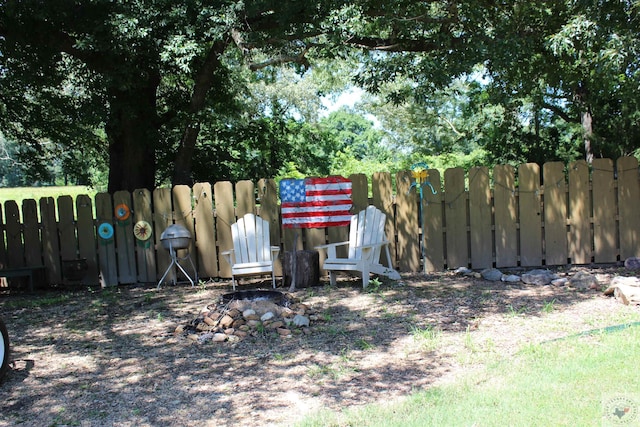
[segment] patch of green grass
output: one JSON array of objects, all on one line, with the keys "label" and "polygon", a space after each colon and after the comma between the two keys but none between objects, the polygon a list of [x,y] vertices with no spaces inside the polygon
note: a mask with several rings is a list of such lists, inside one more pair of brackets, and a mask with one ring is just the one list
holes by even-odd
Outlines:
[{"label": "patch of green grass", "polygon": [[420,347],[427,351],[431,351],[437,349],[440,345],[442,341],[442,334],[440,329],[429,325],[425,327],[421,328],[416,326],[411,326],[410,332],[414,339],[414,341],[418,343]]},{"label": "patch of green grass", "polygon": [[555,306],[556,300],[554,299],[545,303],[542,309],[542,312],[548,314],[554,311],[555,310]]},{"label": "patch of green grass", "polygon": [[515,356],[499,360],[479,371],[472,372],[451,384],[415,393],[392,405],[370,405],[353,409],[346,408],[339,412],[322,411],[297,425],[304,426],[384,426],[388,427],[437,426],[603,426],[603,405],[609,397],[621,394],[636,398],[640,387],[640,379],[634,373],[637,369],[637,356],[640,352],[640,326],[621,329],[610,329],[584,336],[573,336],[560,340],[539,344],[530,343],[521,349]]},{"label": "patch of green grass", "polygon": [[202,280],[200,280],[198,281],[197,290],[198,288],[197,292],[201,293],[206,291],[206,282]]},{"label": "patch of green grass", "polygon": [[148,304],[152,302],[154,294],[150,292],[145,292],[144,295],[143,300],[145,304]]},{"label": "patch of green grass", "polygon": [[74,299],[74,295],[70,293],[66,293],[64,294],[57,294],[51,295],[30,297],[30,299],[19,299],[6,301],[4,305],[7,309],[34,308],[52,306],[66,303]]},{"label": "patch of green grass", "polygon": [[351,361],[347,355],[342,355],[338,363],[322,364],[315,364],[308,367],[307,374],[309,377],[317,379],[328,378],[335,380],[341,379],[355,370],[347,365]]},{"label": "patch of green grass", "polygon": [[321,316],[323,321],[327,322],[331,322],[333,319],[333,317],[329,311],[326,311],[321,314]]},{"label": "patch of green grass", "polygon": [[508,315],[511,317],[517,317],[523,314],[525,314],[529,311],[527,307],[525,306],[519,307],[517,308],[510,304],[508,307]]},{"label": "patch of green grass", "polygon": [[478,347],[474,341],[472,335],[471,336],[470,326],[467,326],[465,331],[464,342],[464,347],[468,350],[472,352],[472,353],[478,351]]},{"label": "patch of green grass", "polygon": [[355,347],[361,350],[369,350],[374,348],[375,346],[364,338],[360,338],[354,343]]},{"label": "patch of green grass", "polygon": [[379,293],[381,289],[382,283],[379,279],[378,277],[371,279],[368,284],[366,290],[369,293]]}]

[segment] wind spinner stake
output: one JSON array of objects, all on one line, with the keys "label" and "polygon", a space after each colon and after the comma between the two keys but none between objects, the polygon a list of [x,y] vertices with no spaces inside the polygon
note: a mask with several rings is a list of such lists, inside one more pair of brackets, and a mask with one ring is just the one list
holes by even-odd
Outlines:
[{"label": "wind spinner stake", "polygon": [[[428,185],[431,190],[432,194],[438,194],[430,182],[428,178],[428,165],[422,161],[411,166],[412,175],[414,180],[409,188],[408,193],[410,192],[413,187],[417,188],[420,199],[419,220],[419,224],[423,227],[422,218],[423,194],[423,186]],[[421,248],[422,258],[425,259],[425,253],[424,242],[421,242]]]}]

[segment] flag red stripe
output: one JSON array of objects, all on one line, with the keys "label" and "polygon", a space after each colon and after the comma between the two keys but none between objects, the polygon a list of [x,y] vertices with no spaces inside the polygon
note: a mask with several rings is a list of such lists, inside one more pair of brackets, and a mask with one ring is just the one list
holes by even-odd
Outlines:
[{"label": "flag red stripe", "polygon": [[288,212],[282,214],[283,218],[295,218],[314,217],[318,217],[341,216],[347,216],[352,217],[348,209],[343,211],[321,212],[316,211],[310,212]]},{"label": "flag red stripe", "polygon": [[351,200],[328,200],[324,201],[320,200],[314,200],[316,201],[300,202],[282,202],[281,205],[282,208],[293,208],[316,207],[330,206],[349,205],[353,204]]}]

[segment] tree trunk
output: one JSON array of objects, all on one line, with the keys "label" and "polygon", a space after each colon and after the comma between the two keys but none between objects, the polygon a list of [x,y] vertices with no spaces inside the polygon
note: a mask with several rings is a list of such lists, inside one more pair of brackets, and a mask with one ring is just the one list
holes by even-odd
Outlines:
[{"label": "tree trunk", "polygon": [[193,182],[192,175],[192,166],[196,143],[200,128],[199,124],[191,124],[187,125],[182,138],[181,143],[175,157],[174,168],[173,185],[185,184],[190,186]]},{"label": "tree trunk", "polygon": [[152,82],[143,87],[137,87],[126,90],[113,90],[110,94],[110,113],[106,127],[106,131],[109,142],[109,178],[108,191],[112,193],[119,190],[126,190],[131,191],[141,188],[153,190],[155,186],[156,158],[155,151],[159,141],[158,120],[156,106],[156,92],[157,84]]},{"label": "tree trunk", "polygon": [[581,122],[583,129],[583,133],[585,154],[585,158],[587,163],[591,164],[593,159],[593,152],[592,141],[593,133],[592,118],[591,109],[587,106],[585,110],[581,115]]},{"label": "tree trunk", "polygon": [[591,109],[588,100],[589,91],[581,81],[577,87],[574,95],[574,99],[579,107],[581,111],[580,117],[583,130],[583,137],[585,153],[585,158],[587,163],[591,164],[593,159],[593,149],[592,145],[593,133],[593,119]]},{"label": "tree trunk", "polygon": [[223,66],[220,61],[219,57],[226,47],[225,43],[220,42],[212,45],[203,64],[195,78],[194,86],[188,109],[189,116],[192,117],[186,125],[176,155],[174,165],[173,185],[183,184],[192,185],[192,166],[195,149],[200,128],[198,113],[204,108],[208,93],[216,80],[216,72],[219,72]]}]

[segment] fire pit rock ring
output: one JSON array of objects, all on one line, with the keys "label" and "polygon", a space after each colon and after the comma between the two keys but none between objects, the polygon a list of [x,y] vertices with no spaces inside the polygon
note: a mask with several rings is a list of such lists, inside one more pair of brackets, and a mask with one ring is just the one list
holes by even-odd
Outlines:
[{"label": "fire pit rock ring", "polygon": [[308,334],[311,321],[319,321],[319,316],[311,307],[301,302],[290,294],[272,290],[262,290],[258,289],[232,292],[221,296],[218,303],[208,305],[200,312],[199,316],[185,326],[179,325],[174,332],[180,334],[200,343],[209,341],[220,342],[236,342],[248,337],[254,337],[272,335],[286,338],[296,334]]}]

